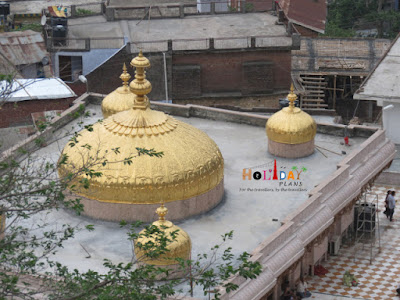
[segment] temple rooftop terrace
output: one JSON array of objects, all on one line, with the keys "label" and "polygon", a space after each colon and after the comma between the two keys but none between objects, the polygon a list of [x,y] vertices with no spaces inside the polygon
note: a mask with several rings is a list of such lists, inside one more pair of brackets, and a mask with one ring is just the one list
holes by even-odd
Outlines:
[{"label": "temple rooftop terrace", "polygon": [[[346,158],[342,151],[348,153],[359,148],[361,143],[376,130],[362,127],[348,129],[351,135],[356,133],[362,136],[350,137],[350,147],[341,145],[343,138],[340,125],[319,124],[319,131],[329,131],[334,134],[317,133],[315,144],[319,147],[311,156],[295,160],[272,157],[267,151],[267,139],[264,125],[266,120],[264,116],[233,112],[217,115],[225,110],[206,108],[153,103],[156,109],[161,109],[177,118],[206,132],[218,145],[225,160],[225,198],[217,207],[205,214],[192,218],[174,222],[191,235],[193,246],[192,257],[209,252],[211,247],[220,242],[220,236],[230,230],[234,230],[234,239],[226,246],[232,246],[235,255],[245,251],[251,252],[281,226],[284,219],[305,203],[311,190],[335,171],[339,162]],[[27,222],[36,222],[38,218],[44,218],[51,227],[66,223],[79,225],[82,229],[85,225],[94,224],[95,232],[80,231],[73,240],[66,242],[55,258],[69,267],[84,270],[91,269],[104,272],[103,259],[108,258],[115,262],[130,262],[132,255],[132,243],[127,239],[126,230],[120,228],[119,224],[91,219],[76,215],[67,210],[58,210],[31,218]],[[58,140],[35,152],[35,156],[56,162],[68,139],[62,136],[69,132],[79,131],[79,122],[83,121],[84,125],[94,123],[102,117],[98,99],[85,107],[91,116],[76,119],[63,126],[59,123],[62,117],[54,122],[60,127],[49,140]],[[272,169],[276,158],[278,172],[282,171],[287,174],[295,165],[299,172],[304,168],[298,180],[284,180],[280,181],[243,179],[243,169],[262,172]],[[189,110],[197,110],[198,117],[183,117],[190,115]],[[290,185],[290,182],[301,182],[301,186]],[[293,170],[296,179],[298,174]],[[298,190],[290,192],[290,188]],[[254,125],[242,124],[248,122]],[[77,103],[83,100],[77,99]],[[87,258],[89,252],[91,257]]]}]

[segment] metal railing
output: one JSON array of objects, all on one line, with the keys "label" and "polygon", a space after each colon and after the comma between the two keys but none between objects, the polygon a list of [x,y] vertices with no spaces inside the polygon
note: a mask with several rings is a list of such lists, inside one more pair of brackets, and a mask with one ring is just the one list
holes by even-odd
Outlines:
[{"label": "metal railing", "polygon": [[204,0],[202,2],[198,2],[195,4],[161,4],[141,6],[111,6],[104,4],[107,20],[111,21],[121,19],[143,19],[148,18],[152,19],[163,18],[182,18],[186,16],[208,14],[231,14],[238,13],[261,12],[268,11],[273,9],[273,0],[269,1],[257,0],[236,0],[226,1]]},{"label": "metal railing", "polygon": [[136,41],[130,43],[130,49],[133,54],[141,50],[146,52],[184,51],[187,50],[210,50],[233,49],[249,49],[247,48],[278,47],[289,48],[294,46],[298,41],[297,35],[293,35],[292,37],[281,36],[258,36],[236,37],[211,38],[195,39],[180,39],[168,40],[146,41]]},{"label": "metal railing", "polygon": [[51,27],[44,30],[44,35],[46,46],[49,52],[64,51],[89,51],[92,49],[119,49],[125,45],[125,41],[123,37],[105,38],[85,38],[53,37]]}]

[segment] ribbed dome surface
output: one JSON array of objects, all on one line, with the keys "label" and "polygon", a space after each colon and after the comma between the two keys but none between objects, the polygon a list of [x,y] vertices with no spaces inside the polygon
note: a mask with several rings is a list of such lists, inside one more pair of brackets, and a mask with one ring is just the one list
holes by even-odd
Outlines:
[{"label": "ribbed dome surface", "polygon": [[316,124],[314,120],[311,116],[295,106],[292,111],[290,107],[285,107],[280,111],[271,116],[268,120],[266,126],[266,130],[268,138],[273,141],[281,143],[290,144],[298,144],[307,142],[311,140],[315,137],[316,133]]},{"label": "ribbed dome surface", "polygon": [[[134,109],[116,114],[104,121],[93,125],[93,131],[84,130],[80,132],[79,143],[74,147],[66,146],[63,153],[68,156],[68,164],[61,166],[59,170],[61,175],[74,172],[90,162],[94,163],[97,157],[101,161],[106,158],[108,162],[105,167],[99,164],[92,167],[93,171],[101,171],[103,176],[90,178],[90,189],[80,188],[77,193],[88,198],[106,202],[151,204],[185,199],[199,195],[208,191],[217,186],[223,178],[224,163],[219,149],[215,142],[199,129],[159,112],[148,109],[144,110]],[[123,159],[136,155],[136,147],[161,151],[165,154],[160,158],[142,155],[133,159],[130,165],[123,163]],[[80,146],[91,145],[90,149]],[[112,149],[118,149],[119,153],[115,153]],[[87,177],[83,175],[75,180]]]},{"label": "ribbed dome surface", "polygon": [[102,108],[103,118],[107,118],[112,115],[119,112],[127,110],[133,107],[134,103],[135,95],[130,91],[128,87],[119,87],[104,98],[102,102]]}]

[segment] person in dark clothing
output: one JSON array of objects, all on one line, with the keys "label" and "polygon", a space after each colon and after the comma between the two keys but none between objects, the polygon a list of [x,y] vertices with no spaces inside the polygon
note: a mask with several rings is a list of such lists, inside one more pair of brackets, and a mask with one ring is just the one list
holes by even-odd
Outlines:
[{"label": "person in dark clothing", "polygon": [[396,202],[394,198],[395,194],[395,191],[392,191],[390,195],[388,197],[389,216],[391,223],[393,220],[393,213],[394,215],[395,206]]},{"label": "person in dark clothing", "polygon": [[389,217],[389,212],[388,201],[388,197],[391,193],[391,190],[388,190],[387,193],[385,200],[385,209],[384,213],[387,217],[388,219]]}]

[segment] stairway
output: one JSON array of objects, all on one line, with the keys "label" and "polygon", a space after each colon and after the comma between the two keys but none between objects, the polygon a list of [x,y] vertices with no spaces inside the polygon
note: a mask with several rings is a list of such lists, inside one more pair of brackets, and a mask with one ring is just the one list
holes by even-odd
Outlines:
[{"label": "stairway", "polygon": [[304,96],[302,98],[301,104],[301,108],[308,109],[319,109],[324,108],[324,109],[328,108],[328,104],[326,104],[324,99],[325,97],[325,93],[324,91],[327,84],[323,75],[317,74],[300,74],[300,80],[305,90]]}]

